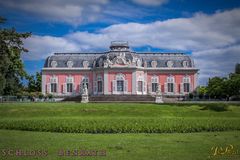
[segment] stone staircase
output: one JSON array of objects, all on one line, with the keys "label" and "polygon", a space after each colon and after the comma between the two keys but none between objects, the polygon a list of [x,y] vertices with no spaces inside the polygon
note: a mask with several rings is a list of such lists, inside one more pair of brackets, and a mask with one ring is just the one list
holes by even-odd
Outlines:
[{"label": "stone staircase", "polygon": [[82,98],[82,96],[80,95],[76,95],[78,96],[72,96],[66,97],[61,101],[70,101],[81,102]]},{"label": "stone staircase", "polygon": [[[155,97],[150,95],[93,95],[89,96],[89,102],[145,102],[154,103],[155,101]],[[76,95],[78,96],[65,97],[63,101],[68,101],[81,102],[81,95]],[[163,97],[164,104],[165,103],[175,103],[179,100],[177,98],[171,97]]]},{"label": "stone staircase", "polygon": [[[148,95],[93,95],[89,96],[89,102],[155,102],[155,97]],[[82,97],[80,96],[82,95],[78,95],[78,96],[65,97],[63,101],[70,101],[81,102]]]},{"label": "stone staircase", "polygon": [[155,97],[153,97],[149,95],[97,95],[93,96],[90,96],[89,99],[90,102],[155,102]]}]

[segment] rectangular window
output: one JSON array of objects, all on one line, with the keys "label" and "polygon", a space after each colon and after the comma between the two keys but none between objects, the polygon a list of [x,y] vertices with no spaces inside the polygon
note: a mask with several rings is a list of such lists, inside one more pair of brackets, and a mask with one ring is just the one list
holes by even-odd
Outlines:
[{"label": "rectangular window", "polygon": [[152,83],[152,92],[156,92],[157,90],[158,83]]},{"label": "rectangular window", "polygon": [[184,83],[184,92],[189,92],[190,90],[190,84],[188,83]]},{"label": "rectangular window", "polygon": [[171,83],[168,83],[168,92],[174,92],[173,89],[173,85],[175,84]]},{"label": "rectangular window", "polygon": [[73,84],[71,83],[67,83],[67,92],[72,92],[73,90]]},{"label": "rectangular window", "polygon": [[51,83],[51,91],[52,93],[56,93],[57,91],[57,83]]},{"label": "rectangular window", "polygon": [[117,83],[117,91],[123,92],[124,86],[124,81],[122,80],[118,80]]},{"label": "rectangular window", "polygon": [[97,82],[98,92],[102,92],[102,81],[99,81]]},{"label": "rectangular window", "polygon": [[143,91],[143,82],[142,81],[138,81],[138,91],[141,92]]}]

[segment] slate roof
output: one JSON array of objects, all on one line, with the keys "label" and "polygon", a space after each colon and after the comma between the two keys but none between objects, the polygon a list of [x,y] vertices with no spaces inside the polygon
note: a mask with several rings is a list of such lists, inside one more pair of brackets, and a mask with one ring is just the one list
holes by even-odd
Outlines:
[{"label": "slate roof", "polygon": [[[144,66],[144,62],[147,62],[147,67],[152,67],[151,64],[152,61],[157,61],[157,67],[168,67],[167,64],[168,60],[173,62],[173,67],[175,67],[179,68],[184,67],[183,64],[184,61],[187,61],[188,68],[195,68],[194,63],[190,56],[184,53],[170,53],[150,52],[146,52],[138,53],[128,50],[128,43],[120,42],[112,42],[110,46],[110,51],[105,52],[85,53],[56,53],[53,55],[48,57],[45,62],[44,67],[45,68],[49,68],[53,67],[51,65],[52,61],[56,61],[57,63],[57,68],[67,68],[67,62],[72,60],[73,64],[72,68],[82,68],[83,66],[83,61],[88,61],[90,67],[92,68],[95,60],[96,67],[98,67],[98,63],[101,58],[105,60],[108,54],[110,60],[114,59],[119,53],[124,52],[126,59],[132,60],[134,57],[140,59],[143,63]],[[120,47],[126,47],[124,48],[118,48]],[[121,50],[121,49],[125,49],[126,50]]]},{"label": "slate roof", "polygon": [[183,61],[187,61],[188,62],[188,66],[186,67],[195,67],[193,61],[190,57],[190,56],[184,53],[138,53],[143,60],[147,62],[147,67],[151,67],[151,62],[153,61],[157,61],[157,67],[167,67],[167,62],[169,61],[173,61],[173,67],[179,67],[179,68],[183,67]]}]

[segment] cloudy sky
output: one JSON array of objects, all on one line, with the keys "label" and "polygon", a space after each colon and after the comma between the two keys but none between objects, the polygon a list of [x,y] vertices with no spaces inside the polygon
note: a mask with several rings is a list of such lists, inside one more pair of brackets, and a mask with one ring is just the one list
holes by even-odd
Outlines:
[{"label": "cloudy sky", "polygon": [[184,52],[192,56],[196,65],[200,70],[199,79],[199,84],[205,85],[209,77],[218,76],[225,76],[234,71],[234,65],[240,62],[240,0],[198,0],[194,1],[186,0],[128,0],[124,1],[110,0],[42,0],[8,0],[6,1],[0,1],[0,15],[8,19],[3,27],[14,27],[20,32],[32,32],[32,37],[25,40],[25,47],[29,49],[29,53],[22,55],[26,69],[30,74],[41,70],[45,58],[55,52],[59,52],[106,51],[111,41],[118,40],[124,40],[129,42],[132,50],[143,52],[145,51],[174,52]]}]

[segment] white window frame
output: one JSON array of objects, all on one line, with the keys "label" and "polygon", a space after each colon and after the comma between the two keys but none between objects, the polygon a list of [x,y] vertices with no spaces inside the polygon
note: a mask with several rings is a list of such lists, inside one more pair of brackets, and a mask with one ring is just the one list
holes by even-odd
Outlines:
[{"label": "white window frame", "polygon": [[[182,79],[182,84],[181,82],[180,89],[182,94],[187,94],[191,92],[191,77],[189,75],[185,75]],[[184,83],[188,83],[189,85],[189,92],[185,92],[184,89]]]},{"label": "white window frame", "polygon": [[[100,93],[102,94],[103,92],[103,79],[101,75],[98,75],[97,78],[96,84],[97,90],[96,88],[97,93]],[[98,88],[99,90],[98,82],[101,81],[101,85],[102,91],[100,92],[99,92]]]},{"label": "white window frame", "polygon": [[150,82],[149,87],[150,93],[156,93],[156,91],[154,92],[152,87],[154,82],[155,84],[156,82],[158,88],[159,83],[159,77],[155,75],[154,74],[151,78],[151,84]]},{"label": "white window frame", "polygon": [[[55,95],[58,95],[59,91],[59,90],[58,86],[59,88],[58,83],[58,77],[54,75],[52,76],[51,76],[48,84],[47,85],[47,93]],[[52,92],[51,84],[56,84],[56,92]]]},{"label": "white window frame", "polygon": [[[75,92],[74,77],[70,76],[67,76],[65,79],[65,83],[63,85],[63,93],[66,94],[74,94]],[[72,84],[72,92],[69,92],[68,89],[68,84]]]},{"label": "white window frame", "polygon": [[[175,79],[173,75],[169,75],[166,79],[166,81],[164,85],[164,93],[168,95],[174,95],[176,93],[177,87],[175,81]],[[173,85],[173,92],[169,92],[168,89],[169,91],[168,86],[169,83],[172,83]]]},{"label": "white window frame", "polygon": [[[142,75],[138,76],[137,80],[136,85],[137,94],[145,94],[146,92],[146,86],[145,88],[146,84],[146,80],[145,82],[144,77],[145,76]],[[139,81],[142,81],[142,91],[139,91],[138,84]]]},{"label": "white window frame", "polygon": [[[120,73],[116,75],[114,80],[112,82],[112,93],[115,94],[128,94],[128,81],[126,79],[124,74]],[[123,91],[117,91],[117,81],[123,81]]]}]

